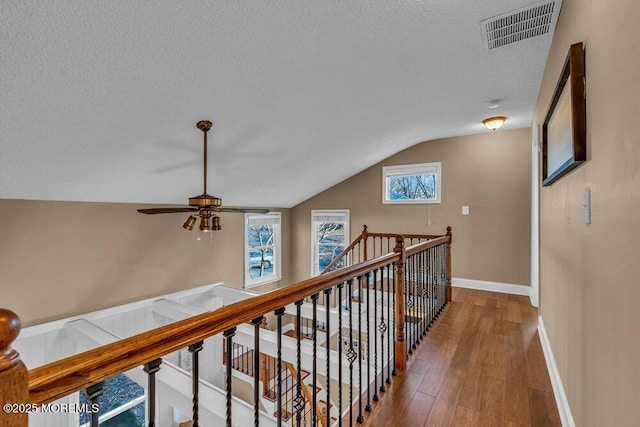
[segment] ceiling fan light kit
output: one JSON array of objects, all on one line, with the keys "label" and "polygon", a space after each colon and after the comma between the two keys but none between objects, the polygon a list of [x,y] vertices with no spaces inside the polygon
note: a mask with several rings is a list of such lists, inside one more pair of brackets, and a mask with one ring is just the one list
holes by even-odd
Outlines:
[{"label": "ceiling fan light kit", "polygon": [[222,229],[219,217],[215,214],[221,212],[244,213],[251,213],[264,214],[269,212],[269,210],[263,209],[246,209],[228,208],[222,207],[222,201],[220,198],[207,194],[207,132],[212,128],[212,122],[205,120],[197,122],[197,128],[203,132],[203,194],[189,198],[189,203],[190,207],[138,209],[138,212],[146,214],[158,214],[188,212],[193,212],[183,224],[184,230],[192,231],[199,218],[200,219],[199,230],[203,232],[217,231]]}]

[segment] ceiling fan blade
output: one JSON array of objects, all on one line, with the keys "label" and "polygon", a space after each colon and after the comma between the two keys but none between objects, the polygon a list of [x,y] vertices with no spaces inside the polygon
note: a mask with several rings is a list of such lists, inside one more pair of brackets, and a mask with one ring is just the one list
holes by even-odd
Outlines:
[{"label": "ceiling fan blade", "polygon": [[199,210],[196,208],[190,208],[184,207],[186,208],[160,208],[140,209],[136,210],[141,213],[148,214],[160,214],[171,213],[192,212],[196,212]]},{"label": "ceiling fan blade", "polygon": [[240,213],[247,213],[264,214],[269,213],[269,209],[250,209],[228,208],[219,208],[215,210],[218,212]]}]

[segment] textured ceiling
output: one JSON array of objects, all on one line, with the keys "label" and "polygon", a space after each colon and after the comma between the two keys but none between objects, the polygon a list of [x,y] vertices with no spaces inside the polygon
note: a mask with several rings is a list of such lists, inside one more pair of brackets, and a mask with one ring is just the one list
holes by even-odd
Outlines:
[{"label": "textured ceiling", "polygon": [[[3,42],[0,65],[0,198],[185,204],[188,197],[202,193],[202,136],[195,126],[197,120],[208,119],[215,123],[209,137],[209,193],[222,198],[225,205],[290,207],[397,152],[422,141],[449,136],[487,132],[480,121],[491,115],[508,115],[504,129],[530,126],[551,37],[551,33],[490,51],[483,46],[479,21],[536,3],[530,0],[444,1],[393,0],[185,1],[43,1],[21,0],[0,2],[0,38]],[[490,111],[485,102],[497,98],[504,100],[499,107]]]}]

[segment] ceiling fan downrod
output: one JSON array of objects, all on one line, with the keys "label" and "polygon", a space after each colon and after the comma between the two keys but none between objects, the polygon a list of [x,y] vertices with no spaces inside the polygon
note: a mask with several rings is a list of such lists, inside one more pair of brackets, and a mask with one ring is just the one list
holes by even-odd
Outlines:
[{"label": "ceiling fan downrod", "polygon": [[203,194],[207,194],[207,145],[208,147],[207,140],[207,134],[209,130],[210,130],[212,126],[212,121],[202,120],[197,123],[197,127],[203,132],[204,136],[204,142],[203,169],[204,173],[203,174]]}]

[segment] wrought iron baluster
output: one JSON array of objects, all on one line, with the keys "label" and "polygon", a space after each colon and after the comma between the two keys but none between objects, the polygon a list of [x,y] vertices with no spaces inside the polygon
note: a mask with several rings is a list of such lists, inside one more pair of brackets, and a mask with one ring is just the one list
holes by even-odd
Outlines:
[{"label": "wrought iron baluster", "polygon": [[[232,427],[232,364],[228,361],[226,369],[226,382],[225,386],[226,394],[226,427]],[[227,352],[229,355],[233,350],[233,336],[235,336],[236,330],[235,326],[223,332],[223,336],[224,336],[226,340]]]},{"label": "wrought iron baluster", "polygon": [[359,397],[358,401],[359,413],[358,412],[357,422],[361,424],[364,422],[364,417],[362,411],[362,394],[363,390],[362,383],[362,318],[362,304],[363,288],[362,290],[363,282],[363,276],[358,276],[358,345],[358,388]]},{"label": "wrought iron baluster", "polygon": [[277,380],[276,384],[277,394],[276,398],[277,402],[277,426],[280,427],[282,426],[282,317],[285,311],[285,307],[278,309],[274,312],[276,316],[277,320],[277,365],[276,369],[277,375]]},{"label": "wrought iron baluster", "polygon": [[435,266],[434,275],[434,284],[436,287],[438,293],[437,304],[436,318],[440,316],[442,304],[442,292],[440,278],[441,271],[439,263],[439,252],[437,247],[433,250],[434,262],[434,268]]},{"label": "wrought iron baluster", "polygon": [[148,427],[155,427],[156,405],[156,388],[155,373],[159,371],[162,360],[160,357],[144,365],[144,370],[148,375],[148,414],[149,418]]},{"label": "wrought iron baluster", "polygon": [[441,258],[440,256],[441,269],[442,271],[441,276],[443,292],[443,310],[447,303],[446,293],[447,279],[447,257],[446,244],[441,244],[440,246]]},{"label": "wrought iron baluster", "polygon": [[419,340],[422,341],[426,332],[426,306],[424,280],[424,273],[423,254],[423,250],[416,255],[417,259],[418,271],[419,296],[421,301],[421,315],[420,319]]},{"label": "wrought iron baluster", "polygon": [[[325,319],[325,336],[326,358],[325,376],[326,380],[325,389],[326,387],[326,421],[325,425],[328,427],[331,425],[330,420],[331,419],[330,410],[331,395],[330,392],[331,390],[330,386],[331,382],[330,369],[330,349],[331,345],[330,339],[331,335],[330,330],[330,308],[329,297],[333,291],[331,287],[324,290],[325,300],[326,304],[325,305],[326,314]],[[314,427],[316,427],[314,423]]]},{"label": "wrought iron baluster", "polygon": [[[193,424],[192,422],[193,427],[199,427],[199,353],[203,347],[203,341],[199,341],[189,346],[188,350],[192,355],[192,388],[193,396],[192,400]],[[229,372],[229,368],[232,364],[232,360],[227,360],[227,372]],[[227,358],[232,353],[229,345],[227,345]]]},{"label": "wrought iron baluster", "polygon": [[393,328],[390,328],[391,324],[391,298],[395,297],[391,293],[391,281],[390,274],[394,274],[392,270],[391,271],[389,263],[386,267],[387,276],[386,280],[387,290],[387,321],[388,325],[386,326],[387,332],[387,372],[386,383],[389,384],[391,383],[391,354],[393,350],[391,344],[391,336],[393,333]]},{"label": "wrought iron baluster", "polygon": [[415,349],[420,342],[420,301],[421,297],[420,292],[420,281],[418,277],[420,273],[418,269],[418,255],[416,254],[412,256],[411,262],[413,265],[413,290],[416,307],[415,308],[416,311],[415,316],[415,326],[413,334],[413,348]]},{"label": "wrought iron baluster", "polygon": [[260,357],[260,326],[264,319],[263,315],[254,319],[250,322],[254,325],[254,345],[253,358],[254,394],[254,425],[255,427],[259,426],[259,411],[260,407],[259,394],[260,387],[259,383],[260,379],[261,362]]},{"label": "wrought iron baluster", "polygon": [[293,402],[293,407],[296,412],[296,422],[298,427],[300,427],[302,419],[304,407],[304,398],[302,394],[302,384],[301,351],[302,328],[301,317],[301,308],[303,301],[301,300],[295,302],[296,308],[296,367],[297,371],[296,384],[296,396]]},{"label": "wrought iron baluster", "polygon": [[427,332],[427,326],[429,323],[428,317],[429,315],[427,293],[427,284],[426,280],[427,274],[427,263],[424,257],[425,251],[420,251],[420,291],[422,294],[422,340]]},{"label": "wrought iron baluster", "polygon": [[353,347],[353,304],[352,300],[353,290],[353,279],[349,279],[347,283],[347,289],[348,293],[347,297],[349,302],[349,349],[346,354],[350,364],[349,383],[349,417],[350,427],[353,425],[353,386],[353,363],[358,356]]},{"label": "wrought iron baluster", "polygon": [[[371,273],[367,273],[365,282],[366,286],[366,347],[367,375],[367,402],[365,408],[366,412],[371,412],[372,408],[371,403],[371,392],[370,387],[371,383],[370,376],[371,365],[370,358],[371,354],[370,347],[371,340],[370,339],[371,336],[370,331],[370,289]],[[361,294],[360,303],[362,306],[363,298],[363,293],[361,288]],[[362,339],[360,339],[360,347],[362,347]],[[375,237],[373,241],[375,248]],[[362,392],[359,393],[362,395]]]},{"label": "wrought iron baluster", "polygon": [[408,353],[407,358],[413,353],[412,342],[412,330],[413,330],[411,321],[413,312],[412,311],[413,306],[413,302],[411,294],[412,285],[411,278],[411,264],[410,259],[407,259],[404,264],[404,273],[405,311],[406,317],[405,326],[407,345],[407,351]]},{"label": "wrought iron baluster", "polygon": [[318,294],[311,295],[312,303],[312,322],[314,326],[313,335],[313,343],[312,351],[313,349],[312,364],[312,405],[311,410],[312,426],[316,426],[318,421],[317,418],[317,312]]},{"label": "wrought iron baluster", "polygon": [[[374,392],[373,401],[377,403],[379,399],[378,390],[378,378],[377,380],[378,372],[378,365],[377,361],[378,343],[376,329],[377,324],[378,326],[377,305],[377,274],[378,270],[373,270],[373,289],[374,325],[373,331],[374,343],[373,347],[374,351]],[[382,282],[382,272],[380,269],[380,279]],[[371,341],[368,335],[368,343],[372,342]],[[382,251],[382,237],[381,239],[381,253]],[[367,354],[371,353],[370,348]],[[369,304],[369,300],[367,303]]]},{"label": "wrought iron baluster", "polygon": [[[392,334],[395,338],[396,332],[396,322],[395,318],[396,306],[396,276],[397,276],[396,272],[398,267],[394,261],[392,271],[393,269],[392,280],[392,306],[394,314],[392,318],[393,325],[392,330]],[[395,376],[397,375],[395,349],[391,350],[390,348],[390,353],[393,354],[393,364],[392,375]]]},{"label": "wrought iron baluster", "polygon": [[342,327],[342,313],[343,309],[342,304],[342,290],[344,286],[344,282],[342,282],[337,285],[338,303],[338,373],[338,414],[339,412],[338,423],[339,427],[342,427],[342,387],[342,369],[343,371],[342,362],[342,346],[343,342]]},{"label": "wrought iron baluster", "polygon": [[[99,397],[103,394],[104,390],[104,382],[100,382],[88,387],[85,391],[87,396],[91,403],[91,408],[90,427],[99,427]],[[98,410],[93,410],[94,408],[98,408]]]}]

